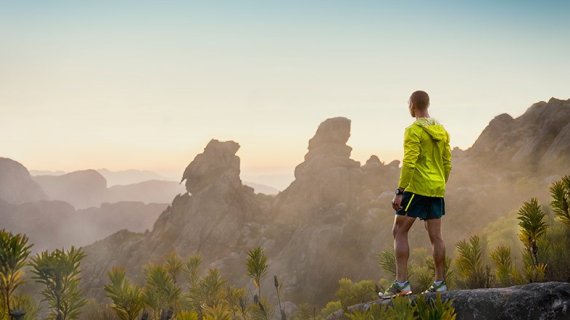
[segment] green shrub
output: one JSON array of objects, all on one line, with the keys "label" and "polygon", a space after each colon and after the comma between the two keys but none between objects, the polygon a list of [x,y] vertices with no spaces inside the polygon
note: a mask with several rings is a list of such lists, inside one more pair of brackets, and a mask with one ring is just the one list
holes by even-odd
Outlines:
[{"label": "green shrub", "polygon": [[135,320],[143,310],[145,304],[144,302],[143,289],[131,284],[126,277],[125,270],[121,268],[113,268],[108,274],[110,283],[105,285],[104,289],[108,298],[112,300],[111,308],[114,310],[119,319],[124,320]]},{"label": "green shrub", "polygon": [[72,246],[70,250],[57,249],[51,252],[45,251],[32,258],[32,271],[35,281],[45,286],[41,293],[44,301],[48,302],[50,311],[49,315],[49,319],[68,320],[78,319],[80,313],[80,309],[87,301],[82,297],[79,289],[80,271],[80,262],[85,256],[83,251]]},{"label": "green shrub", "polygon": [[336,295],[340,302],[343,308],[347,308],[349,306],[360,303],[364,303],[373,300],[377,298],[376,287],[375,282],[368,280],[363,280],[355,283],[351,280],[346,278],[342,278],[339,282],[339,289],[337,290]]},{"label": "green shrub", "polygon": [[396,320],[452,320],[456,319],[456,313],[451,300],[444,301],[438,293],[435,299],[428,299],[423,296],[418,297],[414,302],[411,298],[399,297],[393,299],[390,304],[383,305],[381,304],[373,304],[366,310],[359,310],[352,312],[346,312],[345,315],[349,320],[375,320],[379,319]]},{"label": "green shrub", "polygon": [[459,279],[457,279],[458,285],[467,288],[479,288],[486,287],[488,282],[488,277],[486,269],[483,265],[483,261],[484,247],[480,239],[476,234],[470,237],[468,242],[465,240],[460,241],[457,245],[458,254],[455,260],[455,264],[457,268]]}]

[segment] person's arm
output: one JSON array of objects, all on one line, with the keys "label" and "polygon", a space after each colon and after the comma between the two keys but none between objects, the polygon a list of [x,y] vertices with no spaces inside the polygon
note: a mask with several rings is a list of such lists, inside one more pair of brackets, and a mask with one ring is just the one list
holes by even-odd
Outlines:
[{"label": "person's arm", "polygon": [[416,163],[421,151],[420,138],[419,134],[415,130],[411,129],[414,127],[408,127],[405,132],[404,139],[404,155],[403,160],[398,187],[398,188],[405,189],[407,188],[411,180],[414,173],[416,167]]},{"label": "person's arm", "polygon": [[452,166],[451,163],[451,153],[450,142],[449,133],[447,133],[447,137],[444,148],[443,153],[443,161],[444,169],[445,179],[446,183],[448,181]]}]

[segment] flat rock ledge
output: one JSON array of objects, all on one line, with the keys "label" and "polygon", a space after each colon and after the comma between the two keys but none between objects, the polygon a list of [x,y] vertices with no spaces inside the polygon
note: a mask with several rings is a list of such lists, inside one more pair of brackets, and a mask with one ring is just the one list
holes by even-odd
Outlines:
[{"label": "flat rock ledge", "polygon": [[[450,291],[442,294],[444,300],[452,299],[457,315],[457,320],[477,320],[481,319],[492,320],[499,320],[508,319],[525,320],[570,319],[570,283],[562,282],[546,282],[544,283],[534,283],[504,288],[494,288]],[[349,311],[360,310],[367,310],[373,304],[389,304],[391,300],[378,300],[349,307]],[[342,309],[328,316],[327,320],[343,320],[347,319],[343,314]],[[436,295],[431,293],[426,296],[433,299]],[[415,295],[409,299],[416,299]]]}]

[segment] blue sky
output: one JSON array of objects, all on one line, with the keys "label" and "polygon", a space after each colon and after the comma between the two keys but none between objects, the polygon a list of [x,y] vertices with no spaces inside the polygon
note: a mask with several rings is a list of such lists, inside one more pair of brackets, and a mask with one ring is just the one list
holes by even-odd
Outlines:
[{"label": "blue sky", "polygon": [[369,1],[1,1],[0,6],[0,136],[3,156],[13,158],[31,169],[68,171],[87,168],[146,169],[177,177],[211,138],[238,140],[244,178],[283,187],[291,179],[294,166],[302,161],[307,143],[321,121],[331,116],[345,116],[352,119],[353,158],[363,162],[373,153],[385,161],[401,158],[403,128],[412,121],[405,108],[409,94],[416,89],[426,90],[432,97],[431,114],[447,126],[454,146],[468,149],[492,117],[505,112],[518,117],[533,103],[553,97],[569,99],[570,42],[569,2],[559,1],[403,1],[399,2]]}]

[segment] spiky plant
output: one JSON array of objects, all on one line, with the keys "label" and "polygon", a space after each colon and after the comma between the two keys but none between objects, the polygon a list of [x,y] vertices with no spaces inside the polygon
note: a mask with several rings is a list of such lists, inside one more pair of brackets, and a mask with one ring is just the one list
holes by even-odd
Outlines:
[{"label": "spiky plant", "polygon": [[143,293],[142,289],[130,283],[126,277],[125,270],[117,267],[108,272],[109,282],[104,288],[104,289],[108,298],[112,300],[111,308],[115,311],[116,315],[122,320],[135,320],[142,311],[144,307]]},{"label": "spiky plant", "polygon": [[3,229],[0,232],[0,295],[3,299],[2,303],[4,312],[5,313],[1,316],[7,319],[12,308],[11,300],[15,290],[23,284],[23,272],[22,270],[26,263],[26,260],[30,254],[32,245],[29,245],[27,236],[20,234],[13,234]]},{"label": "spiky plant", "polygon": [[546,232],[548,226],[544,220],[545,215],[536,198],[532,198],[531,200],[524,202],[522,207],[518,210],[518,217],[520,229],[519,230],[519,237],[524,245],[527,252],[532,258],[534,266],[538,265],[538,241]]},{"label": "spiky plant", "polygon": [[148,264],[145,269],[145,287],[143,292],[143,296],[146,304],[153,310],[153,317],[157,320],[160,316],[161,310],[171,308],[175,309],[181,297],[181,290],[177,288],[172,278],[164,265]]},{"label": "spiky plant", "polygon": [[12,308],[14,311],[18,310],[25,311],[25,316],[20,320],[36,320],[40,311],[40,306],[37,301],[34,300],[30,295],[17,294],[12,297],[11,302]]},{"label": "spiky plant", "polygon": [[203,320],[231,320],[232,318],[231,310],[226,304],[222,303],[218,304],[217,304],[210,306],[205,306],[203,312]]},{"label": "spiky plant", "polygon": [[87,301],[82,297],[79,289],[80,273],[80,264],[85,255],[81,248],[72,247],[69,250],[57,249],[51,252],[45,251],[36,255],[31,262],[33,277],[36,282],[45,286],[41,293],[44,299],[49,305],[50,310],[49,319],[70,320],[77,319],[80,314],[80,309]]},{"label": "spiky plant", "polygon": [[382,269],[394,277],[396,276],[396,262],[395,257],[393,251],[389,250],[384,250],[377,255],[378,263],[381,268]]},{"label": "spiky plant", "polygon": [[267,258],[264,253],[262,247],[258,247],[253,249],[248,252],[247,267],[247,272],[249,277],[252,278],[254,285],[258,290],[258,297],[261,297],[261,283],[262,279],[266,274],[268,269]]},{"label": "spiky plant", "polygon": [[566,225],[566,226],[570,227],[570,176],[565,176],[551,185],[550,189],[552,199],[551,204],[552,208],[556,215],[559,221]]},{"label": "spiky plant", "polygon": [[189,257],[184,264],[182,270],[186,276],[187,279],[190,286],[191,287],[192,287],[196,286],[199,280],[199,270],[201,263],[201,258],[199,255],[195,255]]},{"label": "spiky plant", "polygon": [[416,320],[415,314],[417,310],[416,306],[412,304],[410,300],[404,297],[397,297],[392,300],[392,305],[386,311],[386,318],[388,319],[411,320]]},{"label": "spiky plant", "polygon": [[226,300],[232,312],[233,319],[238,319],[239,314],[242,318],[246,317],[242,311],[245,306],[242,309],[242,301],[245,305],[246,290],[242,288],[236,288],[229,285],[226,289]]},{"label": "spiky plant", "polygon": [[226,286],[226,281],[221,277],[220,272],[216,269],[210,269],[207,275],[198,281],[197,286],[192,287],[189,293],[189,299],[193,309],[197,311],[201,315],[203,315],[203,309],[207,306],[211,307],[225,302],[227,291],[225,290]]},{"label": "spiky plant", "polygon": [[483,247],[480,239],[476,234],[470,237],[468,242],[465,240],[460,241],[457,245],[458,254],[455,261],[456,266],[463,285],[468,288],[480,288],[485,286],[486,282],[486,278],[483,263]]},{"label": "spiky plant", "polygon": [[175,284],[177,283],[177,279],[182,270],[183,270],[184,264],[180,257],[173,251],[165,257],[165,260],[164,265],[169,275],[170,275],[172,279]]},{"label": "spiky plant", "polygon": [[415,307],[416,319],[429,320],[452,320],[456,319],[456,312],[451,300],[443,300],[440,293],[437,293],[435,299],[429,299],[422,295],[418,297],[415,302]]},{"label": "spiky plant", "polygon": [[513,284],[512,273],[513,275],[513,268],[511,256],[511,251],[509,247],[502,246],[498,246],[492,251],[490,255],[491,259],[495,265],[495,275],[499,285],[504,286],[508,286]]},{"label": "spiky plant", "polygon": [[193,311],[181,311],[177,313],[175,319],[178,320],[198,320],[199,318],[199,316],[197,312]]}]

